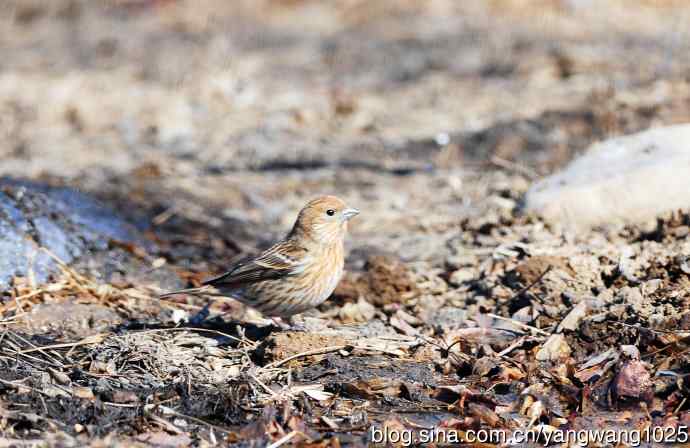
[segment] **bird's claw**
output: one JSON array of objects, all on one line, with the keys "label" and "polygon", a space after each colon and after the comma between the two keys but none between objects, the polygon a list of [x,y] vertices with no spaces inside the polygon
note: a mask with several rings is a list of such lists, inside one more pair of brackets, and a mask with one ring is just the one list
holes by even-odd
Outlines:
[{"label": "bird's claw", "polygon": [[271,319],[274,325],[283,331],[306,332],[307,328],[303,324],[294,322],[289,318],[284,320],[279,317],[275,317]]}]

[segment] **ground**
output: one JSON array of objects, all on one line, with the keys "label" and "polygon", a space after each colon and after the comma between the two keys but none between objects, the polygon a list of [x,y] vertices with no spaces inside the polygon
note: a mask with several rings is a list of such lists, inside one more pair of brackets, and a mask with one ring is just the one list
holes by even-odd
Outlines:
[{"label": "ground", "polygon": [[[326,2],[299,0],[218,1],[124,0],[105,2],[9,0],[0,21],[0,133],[0,174],[78,189],[99,199],[141,228],[156,248],[124,247],[140,261],[137,271],[102,272],[99,259],[65,267],[46,285],[17,277],[0,301],[0,442],[5,445],[182,446],[241,445],[364,446],[374,427],[390,433],[434,428],[463,437],[478,429],[515,429],[668,428],[667,435],[690,423],[687,379],[690,279],[689,210],[662,215],[658,221],[575,232],[564,222],[555,224],[521,213],[520,200],[533,182],[561,168],[593,142],[657,125],[687,122],[690,111],[688,7],[684,1],[620,0],[348,1]],[[231,300],[213,300],[207,320],[185,323],[207,303],[191,296],[160,302],[156,295],[171,286],[194,285],[286,233],[304,201],[320,193],[335,193],[360,210],[348,237],[348,273],[329,302],[301,318],[306,331],[282,331]]]}]

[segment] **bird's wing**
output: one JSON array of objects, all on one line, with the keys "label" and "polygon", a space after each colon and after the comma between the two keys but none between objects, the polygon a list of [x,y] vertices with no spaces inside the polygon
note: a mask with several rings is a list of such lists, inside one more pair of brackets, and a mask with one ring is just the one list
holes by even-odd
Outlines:
[{"label": "bird's wing", "polygon": [[207,280],[203,284],[217,287],[221,286],[226,287],[238,287],[250,283],[267,280],[280,278],[291,274],[300,269],[303,265],[307,250],[291,241],[284,241],[274,245],[254,258],[239,264],[229,271],[217,277]]}]

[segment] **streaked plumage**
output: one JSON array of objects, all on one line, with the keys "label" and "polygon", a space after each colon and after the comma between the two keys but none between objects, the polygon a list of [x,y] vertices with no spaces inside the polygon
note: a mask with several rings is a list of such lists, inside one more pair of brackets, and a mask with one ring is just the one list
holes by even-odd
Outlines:
[{"label": "streaked plumage", "polygon": [[324,302],[332,293],[342,276],[344,267],[344,251],[343,242],[347,229],[347,222],[359,213],[356,209],[348,208],[343,201],[333,196],[323,196],[309,202],[300,212],[291,232],[282,240],[252,259],[240,263],[226,273],[206,281],[202,287],[172,292],[160,297],[182,293],[231,296],[271,317],[289,317],[315,307]]}]

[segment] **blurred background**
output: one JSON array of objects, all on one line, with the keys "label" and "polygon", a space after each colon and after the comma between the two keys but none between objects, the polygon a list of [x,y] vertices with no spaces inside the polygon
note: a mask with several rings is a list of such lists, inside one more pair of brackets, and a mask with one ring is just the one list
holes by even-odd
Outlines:
[{"label": "blurred background", "polygon": [[[205,1],[147,0],[79,1],[5,0],[0,21],[0,173],[77,187],[144,221],[160,225],[178,222],[184,244],[208,244],[207,259],[218,249],[217,270],[229,249],[269,240],[284,232],[305,200],[318,193],[337,193],[364,211],[354,228],[355,247],[386,247],[408,259],[439,259],[448,244],[444,234],[462,219],[511,208],[534,180],[557,169],[594,141],[656,125],[687,121],[690,108],[688,24],[690,5],[684,0],[473,0],[317,1],[297,0]],[[214,243],[205,237],[209,232],[222,238]]]}]

